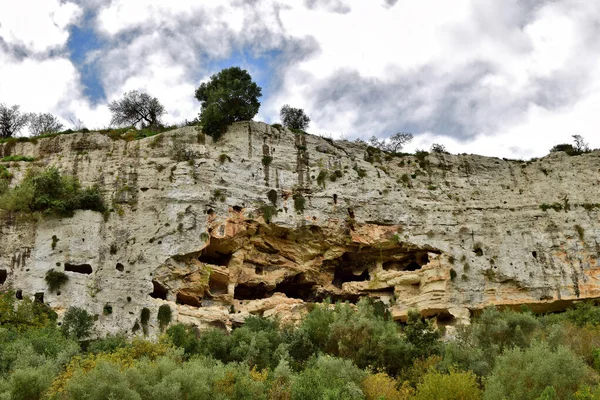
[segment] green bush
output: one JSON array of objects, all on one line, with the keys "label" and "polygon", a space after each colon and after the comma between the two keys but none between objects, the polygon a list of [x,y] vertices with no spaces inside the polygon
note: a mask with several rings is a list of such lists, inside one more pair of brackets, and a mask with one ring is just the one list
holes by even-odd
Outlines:
[{"label": "green bush", "polygon": [[172,311],[169,305],[165,304],[164,304],[159,307],[157,317],[158,323],[159,321],[159,326],[161,331],[165,329],[164,328],[170,324],[172,316]]},{"label": "green bush", "polygon": [[272,189],[268,191],[267,196],[268,200],[270,201],[273,206],[276,206],[278,197],[278,194],[276,190],[274,189]]},{"label": "green bush", "polygon": [[46,215],[63,216],[72,216],[75,209],[86,209],[101,212],[105,210],[104,201],[97,186],[83,189],[76,178],[68,176],[63,177],[55,166],[42,171],[29,170],[23,182],[14,188],[5,192],[0,198],[0,208],[12,211],[35,212],[41,212]]},{"label": "green bush", "polygon": [[452,370],[447,374],[432,370],[425,374],[422,379],[422,382],[417,385],[417,390],[414,399],[417,400],[476,400],[481,399],[482,393],[477,382],[476,375],[471,372],[456,371]]},{"label": "green bush", "polygon": [[69,279],[67,275],[63,272],[55,271],[54,269],[50,269],[45,276],[45,280],[51,293],[59,290]]},{"label": "green bush", "polygon": [[0,161],[5,162],[21,162],[19,161],[30,162],[35,161],[35,158],[33,157],[24,156],[20,155],[12,155],[10,156],[6,156],[1,158]]},{"label": "green bush", "polygon": [[591,376],[585,363],[568,349],[561,346],[554,350],[544,343],[535,343],[529,348],[523,350],[518,348],[511,349],[507,351],[497,359],[496,365],[487,381],[484,396],[485,400],[506,399],[535,400],[544,392],[547,387],[553,387],[559,399],[570,399],[580,386],[586,383],[590,383]]},{"label": "green bush", "polygon": [[298,193],[293,195],[294,204],[294,208],[297,213],[300,214],[304,212],[305,208],[305,198],[300,194]]},{"label": "green bush", "polygon": [[360,384],[366,374],[355,366],[349,361],[327,356],[320,356],[315,362],[302,372],[298,376],[293,382],[291,400],[311,400],[334,399],[364,399]]}]

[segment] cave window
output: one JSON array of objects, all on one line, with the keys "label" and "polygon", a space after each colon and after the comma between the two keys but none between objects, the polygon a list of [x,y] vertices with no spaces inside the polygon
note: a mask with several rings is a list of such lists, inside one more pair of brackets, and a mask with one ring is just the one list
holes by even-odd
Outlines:
[{"label": "cave window", "polygon": [[360,275],[355,275],[351,270],[345,269],[341,266],[337,265],[335,269],[333,282],[332,283],[335,287],[342,288],[343,283],[350,282],[356,282],[367,281],[370,279],[370,275],[368,269],[365,269]]},{"label": "cave window", "polygon": [[124,267],[123,264],[119,263],[117,263],[116,266],[116,270],[120,271],[118,272],[122,272],[124,271]]},{"label": "cave window", "polygon": [[154,298],[159,299],[167,300],[167,298],[168,290],[158,282],[153,280],[152,282],[153,286],[153,292],[149,295]]},{"label": "cave window", "polygon": [[43,292],[39,292],[34,294],[34,300],[35,302],[44,303],[44,294]]},{"label": "cave window", "polygon": [[75,265],[76,264],[65,263],[65,271],[69,272],[73,272],[83,274],[91,274],[93,271],[91,265],[87,264]]},{"label": "cave window", "polygon": [[16,291],[15,295],[16,299],[21,300],[23,299],[23,294],[21,289],[20,289]]},{"label": "cave window", "polygon": [[532,256],[535,258],[537,258],[537,251],[532,251]]},{"label": "cave window", "polygon": [[338,197],[337,194],[333,194],[333,200],[334,204],[337,204]]},{"label": "cave window", "polygon": [[7,278],[8,274],[6,269],[0,269],[0,285],[4,284]]}]

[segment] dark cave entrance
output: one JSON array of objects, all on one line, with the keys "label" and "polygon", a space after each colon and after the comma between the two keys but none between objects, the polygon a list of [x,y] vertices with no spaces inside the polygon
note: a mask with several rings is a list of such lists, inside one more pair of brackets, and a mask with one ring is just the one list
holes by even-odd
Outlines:
[{"label": "dark cave entrance", "polygon": [[365,268],[361,273],[357,274],[352,270],[343,268],[343,266],[339,265],[335,267],[334,276],[332,283],[335,287],[342,288],[343,283],[350,282],[357,282],[368,281],[370,278],[369,270]]},{"label": "dark cave entrance", "polygon": [[78,273],[83,274],[91,274],[93,271],[91,265],[87,264],[76,265],[76,264],[65,263],[64,267],[65,271]]},{"label": "dark cave entrance", "polygon": [[156,299],[168,300],[167,299],[168,290],[158,282],[154,280],[152,282],[153,286],[153,290],[150,294],[150,296]]}]

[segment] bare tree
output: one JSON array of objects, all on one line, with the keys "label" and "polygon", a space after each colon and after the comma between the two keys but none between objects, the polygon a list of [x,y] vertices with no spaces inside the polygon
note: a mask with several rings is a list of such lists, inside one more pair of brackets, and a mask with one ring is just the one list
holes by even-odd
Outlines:
[{"label": "bare tree", "polygon": [[443,144],[433,143],[430,148],[430,151],[433,153],[448,153],[444,145]]},{"label": "bare tree", "polygon": [[13,105],[12,107],[8,107],[0,103],[0,138],[8,138],[13,136],[19,132],[28,122],[28,115],[20,112],[20,107],[17,105]]},{"label": "bare tree", "polygon": [[73,118],[69,117],[69,120],[73,126],[75,132],[81,131],[87,129],[85,126],[85,123],[80,119],[74,120]]},{"label": "bare tree", "polygon": [[413,135],[410,133],[400,132],[391,136],[387,139],[379,140],[376,136],[372,136],[369,140],[370,145],[384,151],[395,153],[399,152],[401,149],[413,139]]},{"label": "bare tree", "polygon": [[157,127],[160,123],[160,118],[166,112],[164,108],[160,103],[156,97],[152,97],[146,93],[142,93],[135,90],[126,93],[121,100],[114,101],[109,104],[109,108],[112,114],[111,125],[116,126],[126,126]]},{"label": "bare tree", "polygon": [[280,113],[280,117],[284,126],[291,129],[296,129],[305,130],[308,126],[310,122],[310,118],[306,115],[303,109],[290,107],[290,106],[286,104],[281,108]]},{"label": "bare tree", "polygon": [[42,134],[59,132],[64,126],[55,116],[49,113],[41,113],[37,114],[33,113],[29,115],[29,127],[30,131],[33,136],[38,136]]},{"label": "bare tree", "polygon": [[585,142],[584,138],[580,135],[572,135],[573,138],[575,143],[575,150],[580,153],[585,153],[590,151],[588,143]]}]

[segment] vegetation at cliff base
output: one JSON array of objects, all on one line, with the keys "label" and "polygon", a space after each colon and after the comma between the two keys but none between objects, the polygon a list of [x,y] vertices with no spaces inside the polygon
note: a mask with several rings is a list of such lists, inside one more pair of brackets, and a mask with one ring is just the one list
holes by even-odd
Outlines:
[{"label": "vegetation at cliff base", "polygon": [[61,175],[57,168],[51,167],[44,170],[30,169],[22,182],[13,188],[6,187],[0,193],[0,209],[10,211],[31,213],[32,212],[40,212],[45,215],[54,216],[72,216],[75,209],[84,209],[102,212],[105,207],[99,188],[95,186],[83,188],[75,177]]},{"label": "vegetation at cliff base", "polygon": [[[600,392],[600,308],[585,302],[562,314],[536,316],[529,312],[502,311],[487,308],[467,326],[460,325],[446,337],[428,321],[412,311],[404,326],[394,322],[383,304],[363,298],[357,305],[318,303],[299,324],[293,325],[257,316],[249,317],[244,325],[230,332],[214,328],[200,332],[191,326],[173,324],[155,341],[146,340],[144,332],[137,330],[132,340],[123,335],[95,338],[94,317],[79,307],[66,310],[59,328],[56,314],[42,303],[24,297],[20,301],[11,292],[0,295],[0,399],[106,400],[111,399],[299,399],[434,400],[441,399],[484,400],[507,399],[597,399]],[[148,326],[150,311],[146,309],[141,323]]]}]

